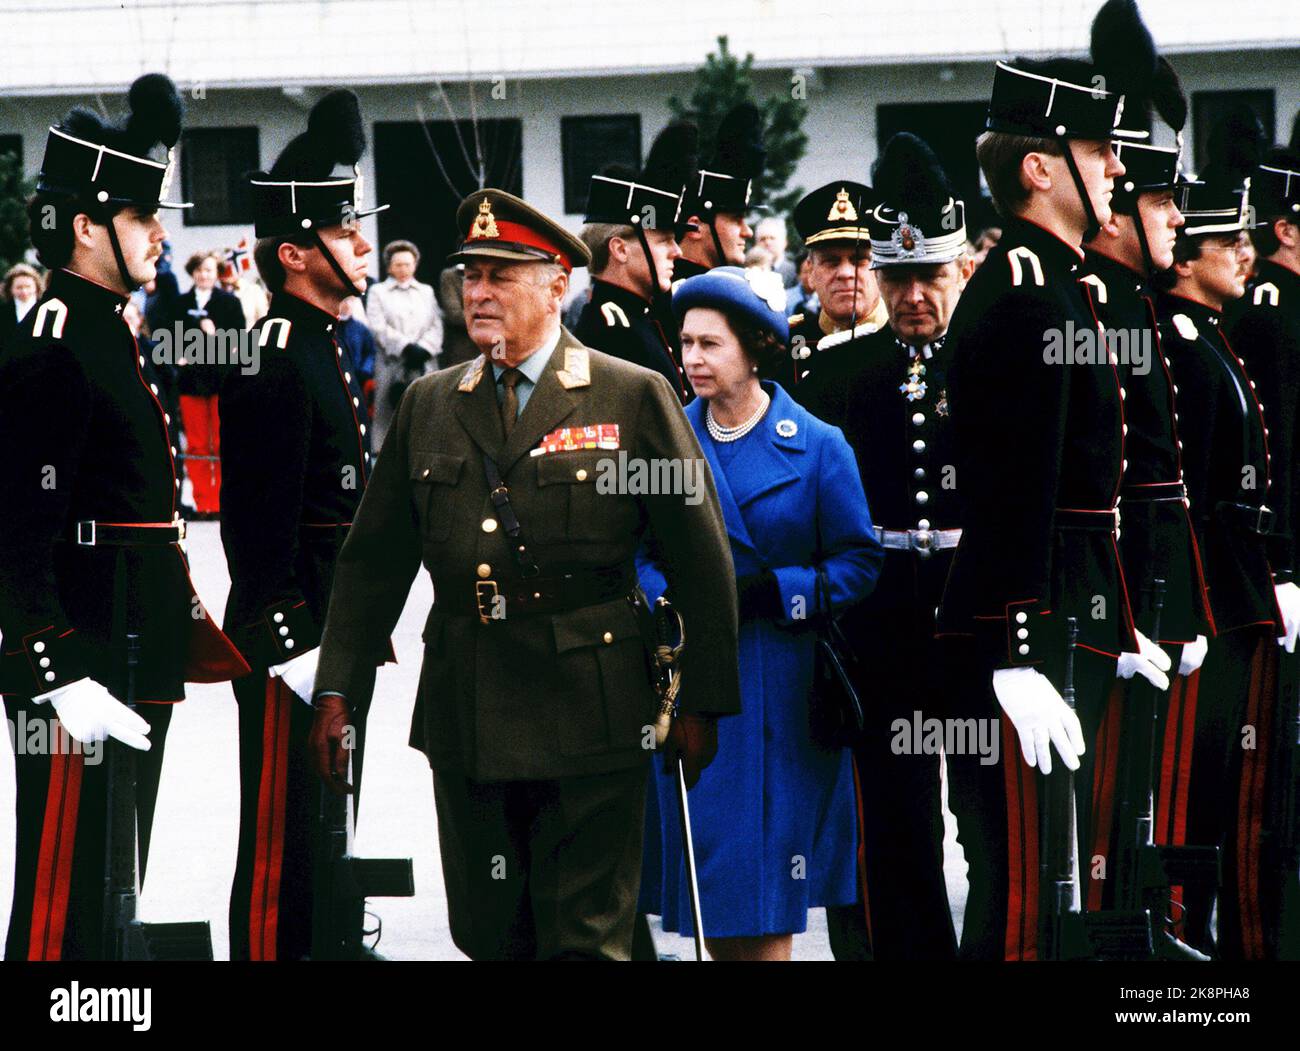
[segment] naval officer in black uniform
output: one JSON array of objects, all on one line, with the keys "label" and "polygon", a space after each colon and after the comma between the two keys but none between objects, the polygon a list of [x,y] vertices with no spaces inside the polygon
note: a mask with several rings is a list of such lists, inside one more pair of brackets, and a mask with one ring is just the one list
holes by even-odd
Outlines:
[{"label": "naval officer in black uniform", "polygon": [[792,219],[809,253],[810,283],[821,307],[816,315],[798,313],[790,316],[790,358],[773,377],[790,388],[837,358],[853,370],[854,358],[838,353],[855,340],[882,330],[887,320],[886,307],[873,271],[868,216],[878,199],[870,186],[840,179],[812,191],[798,202]]},{"label": "naval officer in black uniform", "polygon": [[[318,787],[309,765],[306,742],[312,725],[311,692],[334,563],[358,506],[371,464],[360,379],[347,368],[337,338],[339,304],[364,289],[369,244],[361,234],[357,219],[380,209],[360,209],[358,163],[366,144],[358,104],[350,90],[328,93],[312,110],[306,131],[290,142],[270,171],[249,176],[255,210],[257,267],[273,293],[269,311],[257,326],[260,369],[229,375],[221,393],[222,535],[232,582],[224,621],[254,671],[235,684],[240,733],[241,815],[238,859],[230,907],[231,959],[301,959],[310,949],[311,921],[310,829]],[[354,773],[359,781],[367,704],[355,712]],[[389,654],[375,651],[369,673]]]}]

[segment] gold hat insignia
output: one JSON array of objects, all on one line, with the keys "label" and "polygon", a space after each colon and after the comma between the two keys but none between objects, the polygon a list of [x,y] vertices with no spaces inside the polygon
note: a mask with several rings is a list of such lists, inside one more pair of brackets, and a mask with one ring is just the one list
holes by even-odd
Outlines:
[{"label": "gold hat insignia", "polygon": [[835,201],[827,217],[827,221],[841,221],[856,222],[859,216],[851,201],[847,190],[842,188],[836,195]]},{"label": "gold hat insignia", "polygon": [[468,238],[469,240],[482,239],[496,239],[500,236],[491,207],[490,201],[485,198],[480,204],[478,213],[471,227]]}]

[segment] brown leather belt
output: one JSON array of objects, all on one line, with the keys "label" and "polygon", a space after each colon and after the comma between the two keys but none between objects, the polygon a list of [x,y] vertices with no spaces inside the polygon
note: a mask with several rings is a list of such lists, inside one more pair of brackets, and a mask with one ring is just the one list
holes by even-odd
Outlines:
[{"label": "brown leather belt", "polygon": [[435,608],[446,614],[476,616],[485,624],[519,616],[561,613],[631,595],[637,584],[635,576],[616,566],[612,569],[578,570],[570,573],[521,579],[500,580],[492,579],[434,581]]}]

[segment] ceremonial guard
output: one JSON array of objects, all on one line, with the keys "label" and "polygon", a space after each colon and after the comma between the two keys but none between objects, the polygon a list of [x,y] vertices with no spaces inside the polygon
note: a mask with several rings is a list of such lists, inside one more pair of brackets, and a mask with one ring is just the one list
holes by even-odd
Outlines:
[{"label": "ceremonial guard", "polygon": [[[1117,510],[1127,432],[1117,358],[1106,348],[1080,274],[1082,246],[1110,216],[1109,198],[1116,178],[1125,173],[1112,147],[1124,101],[1116,89],[1155,75],[1155,48],[1128,1],[1110,0],[1093,23],[1092,62],[1062,59],[997,63],[985,134],[977,142],[977,155],[1004,223],[1002,239],[980,266],[957,306],[949,332],[953,365],[947,378],[962,533],[939,610],[938,632],[951,640],[953,663],[967,663],[968,688],[956,691],[964,716],[1001,719],[1001,749],[996,762],[968,752],[949,756],[950,797],[971,874],[961,948],[964,957],[1034,959],[1040,956],[1040,915],[1055,903],[1040,885],[1039,798],[1046,793],[1068,801],[1066,770],[1081,770],[1074,783],[1080,842],[1090,842],[1090,749],[1123,651],[1131,654],[1139,673],[1159,684],[1169,660],[1149,644],[1140,655],[1116,544]],[[1078,650],[1072,666],[1078,713],[1063,701],[1068,618],[1078,625]],[[1090,353],[1067,356],[1080,337]]]},{"label": "ceremonial guard", "polygon": [[[1164,147],[1127,139],[1116,140],[1114,150],[1127,171],[1116,183],[1111,200],[1112,216],[1087,246],[1083,277],[1124,381],[1125,454],[1120,549],[1136,624],[1149,630],[1154,618],[1154,581],[1164,581],[1158,640],[1178,666],[1178,677],[1167,701],[1157,706],[1160,779],[1153,787],[1158,804],[1153,837],[1162,844],[1181,845],[1179,815],[1186,812],[1191,739],[1196,697],[1195,671],[1201,666],[1214,625],[1185,483],[1176,386],[1160,342],[1150,280],[1173,264],[1177,230],[1185,222],[1177,204],[1184,191],[1177,185],[1182,128],[1187,114],[1186,100],[1172,68],[1160,59],[1151,97],[1160,115],[1178,136],[1179,146]],[[1150,688],[1133,677],[1134,663],[1121,656],[1119,674],[1097,739],[1094,794],[1099,803],[1089,861],[1119,859],[1117,835],[1129,833],[1116,827],[1116,801],[1134,791],[1143,767],[1151,762],[1144,734],[1127,735],[1125,709],[1142,701],[1131,692]],[[1109,878],[1091,881],[1088,909],[1113,908],[1114,865],[1106,867]],[[1173,930],[1161,927],[1162,953],[1183,951],[1172,942]],[[1140,113],[1146,108],[1141,99],[1129,99],[1128,113]]]},{"label": "ceremonial guard", "polygon": [[[1267,411],[1273,482],[1268,503],[1276,518],[1268,540],[1270,564],[1279,593],[1290,596],[1296,593],[1296,525],[1298,521],[1295,449],[1298,398],[1300,394],[1300,157],[1294,138],[1290,149],[1274,149],[1252,175],[1251,198],[1261,223],[1251,233],[1259,258],[1245,295],[1226,308],[1228,335],[1257,385],[1257,394]],[[1237,849],[1253,850],[1257,873],[1256,908],[1241,917],[1241,955],[1248,959],[1295,959],[1299,917],[1283,910],[1283,880],[1295,880],[1296,862],[1284,852],[1295,847],[1295,802],[1285,805],[1290,788],[1279,780],[1296,772],[1294,721],[1296,694],[1294,684],[1288,693],[1279,688],[1277,706],[1261,706],[1261,742],[1243,754],[1243,775],[1239,791],[1252,798],[1270,801],[1252,813],[1249,836]],[[1279,685],[1295,682],[1294,630],[1287,624],[1285,653],[1271,652],[1283,662],[1278,673]],[[1279,603],[1286,614],[1290,599]]]},{"label": "ceremonial guard", "polygon": [[674,262],[674,282],[703,273],[719,265],[743,266],[747,240],[754,234],[747,222],[754,180],[761,175],[767,157],[762,138],[762,119],[756,106],[750,101],[736,105],[723,119],[718,129],[712,159],[691,174],[683,194],[681,212],[684,222],[680,238],[681,257]]},{"label": "ceremonial guard", "polygon": [[[875,591],[842,621],[858,654],[867,725],[854,750],[862,844],[861,901],[855,906],[827,910],[832,946],[837,959],[939,959],[955,957],[956,945],[943,870],[940,754],[897,750],[896,719],[908,725],[948,710],[943,657],[934,639],[934,615],[960,534],[958,501],[948,477],[955,463],[947,401],[947,327],[973,266],[966,252],[965,210],[928,145],[904,132],[889,139],[875,170],[875,193],[861,214],[864,256],[869,258],[892,320],[814,359],[836,364],[807,374],[794,390],[796,399],[820,418],[841,428],[855,452],[885,560]],[[868,191],[849,183],[859,204]],[[825,242],[808,233],[813,251]],[[824,196],[815,212],[825,220]]]},{"label": "ceremonial guard", "polygon": [[[629,958],[642,854],[642,821],[656,701],[647,673],[646,605],[636,583],[634,558],[643,535],[652,534],[688,637],[680,668],[694,698],[673,721],[667,752],[682,756],[691,784],[716,750],[716,717],[738,711],[737,598],[727,539],[711,474],[672,389],[660,375],[579,345],[558,323],[571,268],[588,263],[586,246],[549,218],[507,192],[489,188],[470,195],[458,210],[465,307],[468,331],[483,353],[473,361],[420,379],[408,389],[338,562],[316,684],[318,705],[356,706],[368,692],[371,656],[395,624],[421,562],[432,576],[435,598],[424,628],[424,660],[410,739],[432,766],[452,938],[473,959]],[[318,712],[319,763],[327,767],[341,734],[327,707]],[[655,464],[689,473],[676,488],[640,484]]]},{"label": "ceremonial guard", "polygon": [[[106,856],[109,772],[102,748],[144,750],[135,766],[140,869],[146,861],[172,704],[184,699],[185,683],[223,681],[248,670],[235,648],[215,626],[193,590],[182,546],[186,528],[177,513],[179,483],[164,410],[140,372],[145,361],[122,315],[130,293],[153,278],[166,234],[157,210],[184,206],[166,200],[173,146],[180,138],[182,110],[175,86],[162,74],[149,74],[132,84],[125,124],[108,124],[86,109],[74,109],[50,131],[35,196],[29,206],[32,240],[51,277],[48,290],[20,325],[16,342],[0,366],[0,584],[0,687],[15,736],[17,803],[15,894],[5,949],[6,960],[104,959]],[[129,673],[128,635],[138,638],[138,662]]]},{"label": "ceremonial guard", "polygon": [[[842,353],[852,341],[882,330],[888,317],[872,267],[868,216],[877,199],[871,188],[863,184],[842,180],[826,184],[802,198],[794,210],[794,224],[808,251],[810,282],[821,306],[816,317],[799,313],[790,316],[790,360],[772,377],[792,388],[812,371],[834,362],[842,366],[837,375],[857,370],[856,353],[863,348],[859,344],[853,353]],[[821,354],[839,348],[837,354]]]},{"label": "ceremonial guard", "polygon": [[685,228],[680,216],[681,199],[697,137],[695,126],[685,123],[672,124],[657,137],[640,174],[611,168],[591,179],[585,223],[580,235],[591,255],[592,292],[573,334],[582,344],[663,374],[684,404],[692,397],[669,332],[676,334],[675,322],[664,328],[675,260],[682,257],[676,234]]},{"label": "ceremonial guard", "polygon": [[[311,831],[319,791],[308,761],[311,691],[335,561],[360,502],[370,465],[360,380],[344,365],[337,335],[339,304],[364,289],[368,245],[357,219],[380,209],[362,210],[357,163],[366,145],[358,104],[352,91],[334,91],[321,98],[309,116],[307,130],[290,142],[270,171],[248,176],[254,204],[257,268],[273,294],[268,315],[256,326],[259,368],[227,376],[220,405],[223,468],[222,538],[232,582],[224,622],[254,671],[234,684],[239,717],[241,799],[239,849],[230,907],[231,959],[302,959],[311,949]],[[371,693],[367,687],[352,712],[354,785],[360,779],[366,713]],[[386,635],[365,649],[365,676],[391,655]]]},{"label": "ceremonial guard", "polygon": [[1214,160],[1202,181],[1189,184],[1172,269],[1160,276],[1159,312],[1162,344],[1178,388],[1184,460],[1192,514],[1202,551],[1216,629],[1200,673],[1195,706],[1195,728],[1186,820],[1187,843],[1221,848],[1217,939],[1211,932],[1213,887],[1184,887],[1184,940],[1203,952],[1241,959],[1258,899],[1258,863],[1249,856],[1255,807],[1234,790],[1241,780],[1246,733],[1256,735],[1273,700],[1277,634],[1293,640],[1297,610],[1290,587],[1275,583],[1269,560],[1270,535],[1274,529],[1271,423],[1242,358],[1223,332],[1222,309],[1244,293],[1252,256],[1248,235],[1255,213],[1250,201],[1250,176],[1259,157],[1250,131],[1236,122],[1218,127],[1212,141]]}]

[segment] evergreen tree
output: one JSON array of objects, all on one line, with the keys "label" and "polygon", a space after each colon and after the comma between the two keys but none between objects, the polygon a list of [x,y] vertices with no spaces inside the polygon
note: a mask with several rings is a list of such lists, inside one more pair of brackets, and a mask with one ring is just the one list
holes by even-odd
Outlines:
[{"label": "evergreen tree", "polygon": [[11,152],[0,152],[0,274],[4,273],[12,264],[22,261],[31,244],[28,234],[28,220],[26,212],[26,202],[35,190],[34,182],[24,179],[21,167],[16,155]]},{"label": "evergreen tree", "polygon": [[752,203],[769,205],[777,214],[788,215],[805,191],[787,185],[807,147],[807,137],[801,129],[807,110],[799,84],[792,78],[788,92],[758,101],[753,82],[753,53],[746,54],[742,60],[729,50],[727,36],[719,36],[717,52],[710,52],[697,72],[694,90],[686,102],[673,95],[668,103],[674,118],[689,118],[699,126],[701,139],[701,161],[707,161],[720,122],[729,110],[743,101],[755,100],[764,121],[764,139],[767,155],[764,171],[754,185]]}]

